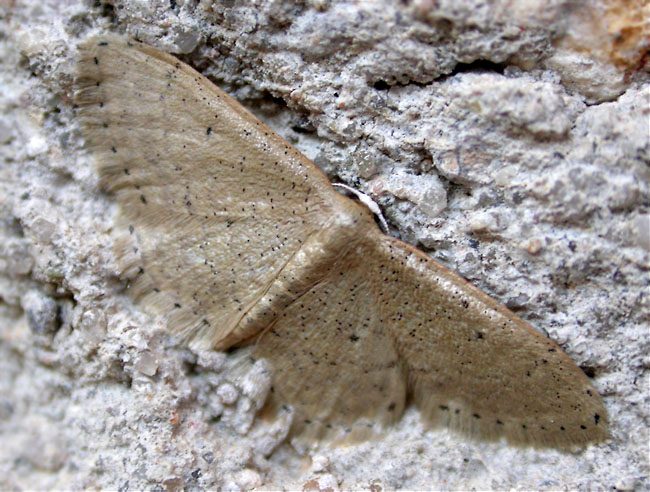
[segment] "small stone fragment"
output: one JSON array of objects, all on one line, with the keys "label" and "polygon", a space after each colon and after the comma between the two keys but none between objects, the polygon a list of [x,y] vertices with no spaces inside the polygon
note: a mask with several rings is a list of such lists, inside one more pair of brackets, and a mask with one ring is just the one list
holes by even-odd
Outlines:
[{"label": "small stone fragment", "polygon": [[542,250],[543,246],[542,241],[537,238],[531,238],[525,240],[520,243],[520,247],[532,255],[536,255]]},{"label": "small stone fragment", "polygon": [[58,330],[60,323],[59,324],[58,306],[55,300],[38,290],[33,289],[27,292],[22,299],[22,306],[26,313],[29,326],[32,331],[37,334],[52,334]]},{"label": "small stone fragment", "polygon": [[137,360],[135,364],[135,369],[143,374],[147,376],[152,376],[156,374],[158,367],[158,361],[156,357],[150,351],[146,351],[141,353]]},{"label": "small stone fragment", "polygon": [[232,405],[238,400],[239,394],[236,388],[232,384],[228,383],[223,383],[225,384],[221,384],[217,390],[217,394],[220,398],[223,403],[227,405]]},{"label": "small stone fragment", "polygon": [[251,490],[261,486],[262,484],[262,478],[258,472],[250,468],[246,468],[239,472],[235,477],[235,482],[244,490]]}]

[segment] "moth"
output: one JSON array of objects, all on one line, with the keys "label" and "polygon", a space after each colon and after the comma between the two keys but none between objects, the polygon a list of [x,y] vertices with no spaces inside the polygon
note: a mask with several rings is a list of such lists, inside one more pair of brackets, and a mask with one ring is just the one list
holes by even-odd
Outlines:
[{"label": "moth", "polygon": [[170,330],[184,338],[193,347],[221,350],[236,348],[242,360],[266,358],[273,370],[273,384],[266,411],[293,408],[291,435],[311,439],[337,439],[343,436],[364,436],[364,429],[388,426],[399,419],[408,403],[416,406],[426,424],[447,426],[470,437],[489,440],[504,439],[511,444],[571,449],[607,439],[607,416],[602,400],[585,375],[554,341],[547,339],[499,303],[417,249],[380,232],[367,208],[335,191],[326,177],[315,165],[206,78],[179,60],[144,44],[112,35],[99,35],[80,44],[75,85],[75,101],[85,142],[95,161],[102,189],[111,194],[119,207],[117,226],[129,240],[116,241],[115,252],[133,300],[150,313],[164,316]]}]

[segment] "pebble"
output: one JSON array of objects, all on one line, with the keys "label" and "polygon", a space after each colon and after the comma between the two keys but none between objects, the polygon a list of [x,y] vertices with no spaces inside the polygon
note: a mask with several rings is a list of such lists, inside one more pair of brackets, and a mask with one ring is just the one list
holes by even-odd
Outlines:
[{"label": "pebble", "polygon": [[58,330],[59,326],[58,306],[55,300],[38,290],[32,289],[25,294],[22,299],[22,306],[26,313],[29,326],[32,331],[37,334],[52,334]]},{"label": "pebble", "polygon": [[223,403],[227,405],[232,405],[238,400],[239,394],[236,388],[232,384],[228,383],[224,383],[219,386],[217,390],[217,394]]}]

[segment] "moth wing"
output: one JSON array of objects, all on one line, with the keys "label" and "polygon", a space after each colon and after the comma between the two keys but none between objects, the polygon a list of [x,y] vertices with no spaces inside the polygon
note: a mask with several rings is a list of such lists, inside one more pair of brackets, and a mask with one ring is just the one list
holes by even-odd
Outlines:
[{"label": "moth wing", "polygon": [[117,254],[125,276],[131,277],[130,294],[151,311],[168,316],[169,325],[201,346],[226,348],[251,333],[237,333],[235,327],[261,296],[308,235],[323,225],[322,221],[336,210],[328,180],[315,166],[203,76],[175,58],[140,43],[109,35],[90,38],[80,46],[75,98],[83,135],[95,158],[102,187],[113,194],[119,206],[118,228],[129,238],[119,242]]},{"label": "moth wing", "polygon": [[491,440],[504,438],[513,444],[568,449],[607,439],[607,417],[602,401],[585,376],[556,343],[544,337],[498,303],[422,253],[371,228],[365,226],[347,250],[341,249],[337,261],[327,264],[325,273],[300,298],[287,306],[276,323],[253,340],[254,356],[270,360],[274,370],[269,409],[279,411],[283,404],[291,405],[295,412],[292,434],[303,438],[348,439],[366,438],[374,434],[373,422],[386,426],[400,417],[407,402],[414,401],[427,425],[449,427],[470,437]]},{"label": "moth wing", "polygon": [[[406,402],[406,373],[390,334],[380,318],[381,314],[377,308],[375,279],[367,274],[368,244],[364,241],[359,244],[349,241],[350,249],[341,248],[340,253],[335,261],[326,265],[309,288],[305,288],[301,296],[285,308],[281,317],[267,330],[253,340],[254,356],[269,360],[273,368],[273,387],[266,411],[277,411],[289,404],[295,412],[291,435],[304,439],[317,438],[339,443],[356,441],[371,437],[383,427],[394,422],[402,415]],[[358,232],[363,235],[366,227]]]},{"label": "moth wing", "polygon": [[395,239],[385,236],[374,244],[376,283],[380,287],[376,304],[408,374],[408,392],[426,421],[434,425],[445,425],[472,437],[491,440],[505,437],[510,443],[545,447],[570,448],[604,440],[608,435],[605,409],[601,399],[585,375],[555,342],[543,336],[514,314],[460,277],[413,248]]}]

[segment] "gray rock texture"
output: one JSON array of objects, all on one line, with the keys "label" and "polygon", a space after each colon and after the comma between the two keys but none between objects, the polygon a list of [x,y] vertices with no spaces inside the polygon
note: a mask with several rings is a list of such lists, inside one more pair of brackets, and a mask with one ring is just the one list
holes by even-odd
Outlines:
[{"label": "gray rock texture", "polygon": [[[649,488],[650,324],[650,86],[648,72],[648,6],[641,1],[497,0],[332,1],[90,0],[11,0],[0,3],[0,483],[4,490],[105,488],[123,490],[225,489],[371,490],[410,489],[645,489]],[[288,422],[254,419],[269,387],[261,365],[238,387],[228,382],[227,354],[190,352],[168,337],[163,320],[149,318],[125,297],[111,249],[114,206],[99,190],[89,157],[83,149],[70,98],[77,41],[94,32],[124,32],[182,58],[235,96],[324,169],[330,177],[369,193],[381,206],[394,234],[424,249],[558,341],[593,380],[609,407],[612,441],[575,454],[515,449],[499,443],[473,443],[445,431],[424,429],[413,409],[380,440],[347,447],[301,447],[285,440]]]}]

